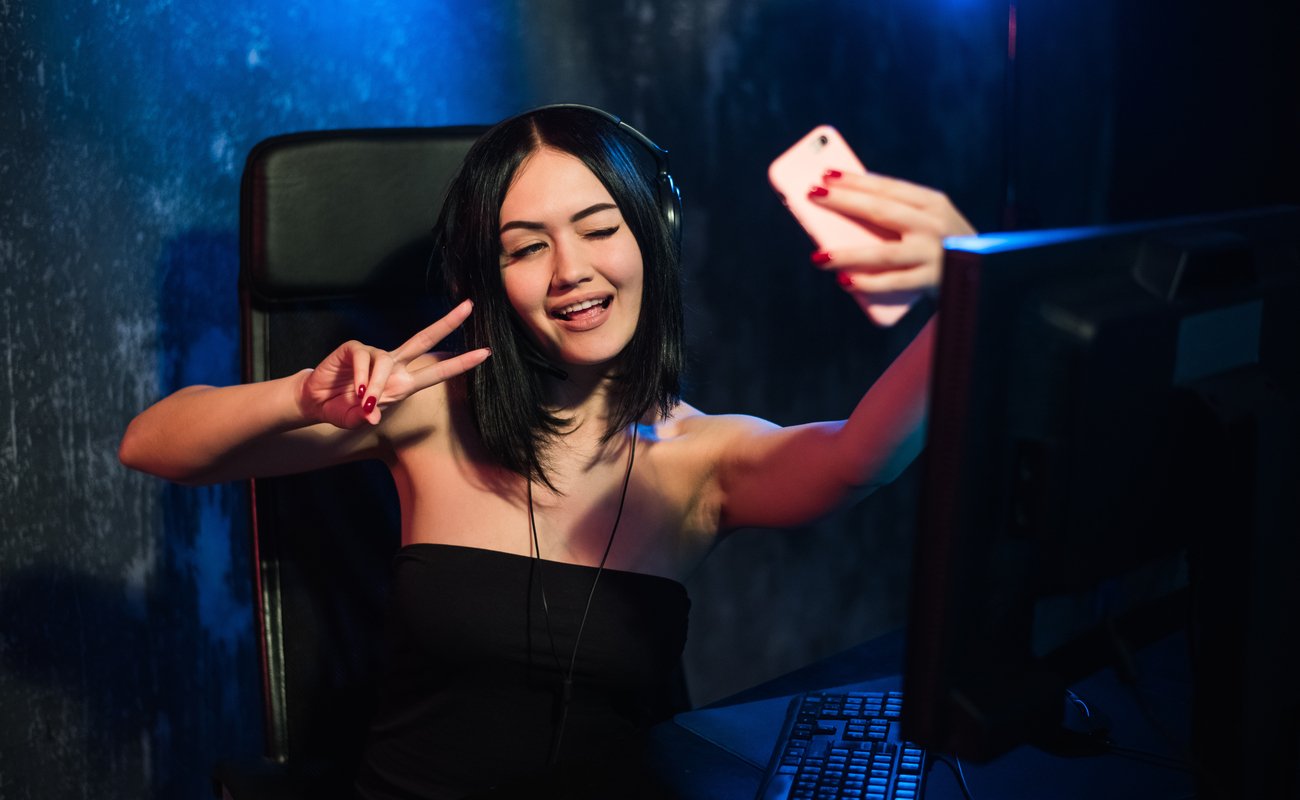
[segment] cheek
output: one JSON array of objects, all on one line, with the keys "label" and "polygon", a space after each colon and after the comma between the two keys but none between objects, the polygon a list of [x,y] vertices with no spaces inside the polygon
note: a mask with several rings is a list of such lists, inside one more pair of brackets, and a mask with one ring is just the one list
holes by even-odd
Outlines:
[{"label": "cheek", "polygon": [[645,283],[645,266],[643,254],[639,248],[634,245],[628,254],[626,260],[626,273],[628,281],[637,288],[638,293],[643,291]]},{"label": "cheek", "polygon": [[639,299],[644,293],[645,289],[645,275],[643,265],[639,257],[633,262],[629,266],[627,285],[633,288]]},{"label": "cheek", "polygon": [[529,275],[524,271],[507,270],[502,273],[502,282],[507,299],[512,308],[522,317],[527,317],[529,313],[537,307],[545,296],[545,290],[539,293],[534,285],[537,281],[529,279]]},{"label": "cheek", "polygon": [[634,246],[622,251],[616,259],[618,279],[624,289],[633,289],[639,292],[644,283],[644,262],[639,250]]}]

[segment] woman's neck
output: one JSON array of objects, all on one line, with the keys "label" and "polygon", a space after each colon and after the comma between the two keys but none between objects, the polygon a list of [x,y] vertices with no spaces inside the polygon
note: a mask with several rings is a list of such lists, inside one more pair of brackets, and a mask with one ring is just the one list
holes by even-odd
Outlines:
[{"label": "woman's neck", "polygon": [[[621,457],[626,451],[625,437],[621,434],[606,438],[611,422],[613,381],[606,371],[576,369],[565,380],[548,378],[548,411],[567,421],[560,433],[547,446],[548,471],[561,485],[589,470]],[[627,434],[631,436],[632,428],[628,427]]]},{"label": "woman's neck", "polygon": [[613,379],[609,376],[607,366],[593,367],[580,367],[567,370],[567,377],[563,379],[548,377],[546,381],[548,410],[561,417],[571,419],[575,429],[595,424],[602,433],[609,417]]},{"label": "woman's neck", "polygon": [[594,424],[603,430],[610,416],[611,380],[606,377],[589,377],[573,371],[566,380],[547,379],[547,409],[560,418],[573,420],[573,428]]}]

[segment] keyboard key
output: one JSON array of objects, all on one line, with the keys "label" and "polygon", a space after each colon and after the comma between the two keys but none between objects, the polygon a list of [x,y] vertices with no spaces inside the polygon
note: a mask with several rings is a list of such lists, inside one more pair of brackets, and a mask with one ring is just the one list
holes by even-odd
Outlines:
[{"label": "keyboard key", "polygon": [[792,710],[779,744],[773,751],[768,778],[759,797],[763,800],[917,800],[922,797],[926,760],[924,750],[899,739],[897,723],[902,711],[901,693],[863,692],[842,693],[822,692],[801,696]]}]

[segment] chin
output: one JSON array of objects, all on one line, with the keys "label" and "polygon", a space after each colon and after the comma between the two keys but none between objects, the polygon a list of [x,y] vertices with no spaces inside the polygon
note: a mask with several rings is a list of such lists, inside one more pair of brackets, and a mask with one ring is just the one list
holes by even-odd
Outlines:
[{"label": "chin", "polygon": [[603,368],[614,369],[619,363],[624,349],[618,349],[599,350],[585,349],[577,351],[572,350],[555,352],[550,356],[554,362],[564,367],[583,369]]},{"label": "chin", "polygon": [[550,347],[545,348],[548,358],[559,365],[577,367],[595,367],[603,365],[612,365],[619,360],[630,341],[630,334],[627,338],[619,337],[620,341],[614,342],[605,341],[571,342],[566,346],[552,342]]}]

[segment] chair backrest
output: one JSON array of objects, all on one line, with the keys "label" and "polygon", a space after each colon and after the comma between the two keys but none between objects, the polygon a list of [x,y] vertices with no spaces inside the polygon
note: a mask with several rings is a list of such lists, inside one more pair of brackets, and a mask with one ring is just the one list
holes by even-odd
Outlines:
[{"label": "chair backrest", "polygon": [[[283,376],[314,365],[343,341],[354,338],[386,348],[394,347],[437,317],[441,305],[427,289],[426,266],[431,250],[431,229],[446,186],[482,126],[318,131],[273,137],[253,147],[241,180],[241,284],[243,380],[256,381]],[[391,477],[381,463],[364,462],[293,476],[253,481],[251,493],[264,692],[267,756],[278,762],[330,764],[347,770],[361,752],[378,665],[388,569],[399,542],[399,508]]]}]

